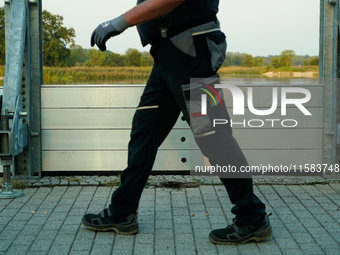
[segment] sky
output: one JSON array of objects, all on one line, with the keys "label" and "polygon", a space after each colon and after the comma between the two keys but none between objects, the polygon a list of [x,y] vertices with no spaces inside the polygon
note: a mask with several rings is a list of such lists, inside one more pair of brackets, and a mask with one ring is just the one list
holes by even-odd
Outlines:
[{"label": "sky", "polygon": [[[228,52],[238,52],[250,54],[257,56],[279,55],[284,50],[289,49],[294,50],[297,55],[308,55],[313,56],[319,54],[319,16],[320,0],[220,0],[218,17],[220,21],[222,31],[227,35]],[[94,29],[102,22],[115,18],[130,9],[136,4],[137,0],[42,0],[42,8],[54,14],[60,15],[64,17],[64,26],[74,28],[76,32],[75,43],[84,48],[90,48],[90,37]],[[136,28],[134,27],[126,30],[123,34],[111,39],[107,42],[107,49],[116,53],[123,53],[129,48],[134,48],[143,51],[148,51],[150,47],[142,47],[140,41]],[[4,5],[4,0],[0,3],[0,7]]]}]

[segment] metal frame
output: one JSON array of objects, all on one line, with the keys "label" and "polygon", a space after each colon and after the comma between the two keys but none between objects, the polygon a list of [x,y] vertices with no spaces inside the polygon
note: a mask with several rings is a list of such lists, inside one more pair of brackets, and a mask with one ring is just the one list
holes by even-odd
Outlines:
[{"label": "metal frame", "polygon": [[13,0],[9,1],[5,1],[6,37],[6,67],[3,94],[0,107],[1,117],[0,144],[0,155],[1,163],[4,167],[4,184],[0,194],[0,198],[11,198],[21,196],[22,192],[14,191],[10,183],[11,177],[10,168],[14,165],[12,169],[12,175],[21,178],[26,178],[35,176],[40,177],[41,172],[40,123],[40,87],[42,83],[42,49],[41,0]]},{"label": "metal frame", "polygon": [[[324,108],[323,149],[323,163],[330,165],[340,164],[340,151],[337,145],[337,141],[340,135],[337,126],[339,125],[340,119],[339,103],[340,99],[338,94],[340,71],[338,67],[339,63],[338,57],[339,51],[339,20],[340,18],[339,13],[340,11],[339,0],[320,0],[320,31],[319,74],[320,80],[324,85],[324,94],[323,98]],[[329,171],[324,173],[324,177],[333,177],[339,175],[334,172]]]}]

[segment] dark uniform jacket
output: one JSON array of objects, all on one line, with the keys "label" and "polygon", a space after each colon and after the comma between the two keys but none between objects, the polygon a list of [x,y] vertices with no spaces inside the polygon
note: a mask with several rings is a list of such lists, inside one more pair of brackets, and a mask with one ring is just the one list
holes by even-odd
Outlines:
[{"label": "dark uniform jacket", "polygon": [[[170,37],[175,35],[183,31],[192,27],[206,23],[211,21],[216,20],[216,16],[218,9],[219,0],[186,0],[185,2],[163,17],[142,24],[137,26],[138,31],[143,45],[144,46],[148,44],[154,44],[164,39],[161,34],[161,28],[166,30],[167,36]],[[137,4],[141,3],[146,0],[138,0]]]}]

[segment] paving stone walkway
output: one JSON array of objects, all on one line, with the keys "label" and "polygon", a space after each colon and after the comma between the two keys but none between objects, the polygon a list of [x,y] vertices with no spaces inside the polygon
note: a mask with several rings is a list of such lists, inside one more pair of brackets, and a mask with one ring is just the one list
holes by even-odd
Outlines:
[{"label": "paving stone walkway", "polygon": [[95,232],[85,229],[80,223],[82,216],[87,212],[97,213],[108,205],[111,194],[117,187],[95,186],[58,186],[25,188],[23,197],[15,199],[0,199],[0,254],[30,254],[34,255],[47,254],[118,254],[144,254],[148,255],[157,254],[161,255],[220,254],[287,254],[291,255],[300,254],[340,254],[340,183],[334,181],[323,184],[303,185],[268,185],[254,185],[255,192],[267,205],[267,211],[273,214],[270,218],[273,229],[273,237],[267,241],[260,243],[250,243],[243,245],[233,246],[214,245],[207,239],[211,229],[224,227],[232,222],[231,205],[224,187],[219,184],[177,188],[165,188],[157,186],[151,186],[143,191],[138,215],[140,230],[138,234],[133,236],[117,235],[111,232]]}]

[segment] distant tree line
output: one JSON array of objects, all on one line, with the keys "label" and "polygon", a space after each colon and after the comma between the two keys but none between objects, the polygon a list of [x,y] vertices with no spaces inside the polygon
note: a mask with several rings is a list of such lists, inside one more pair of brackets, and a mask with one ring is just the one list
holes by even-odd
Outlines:
[{"label": "distant tree line", "polygon": [[[43,60],[45,66],[67,67],[78,66],[153,66],[153,59],[149,52],[141,52],[136,49],[129,49],[123,54],[119,54],[108,51],[104,52],[94,49],[84,49],[80,46],[76,45],[74,41],[76,31],[72,28],[67,28],[63,26],[63,17],[59,15],[55,15],[45,10],[42,15],[43,29]],[[222,66],[236,66],[255,67],[266,66],[275,68],[288,67],[294,65],[298,66],[315,65],[319,65],[319,56],[297,56],[293,50],[283,50],[279,56],[268,55],[267,57],[259,56],[254,57],[250,54],[236,52],[227,52],[225,61]],[[4,7],[0,7],[0,65],[5,65],[5,24]]]},{"label": "distant tree line", "polygon": [[270,55],[266,57],[258,56],[254,57],[250,54],[236,52],[227,52],[225,61],[222,66],[240,66],[251,67],[266,66],[276,68],[286,67],[293,66],[319,66],[319,56],[308,56],[310,55],[300,56],[296,55],[293,50],[283,50],[280,55],[276,56]]},{"label": "distant tree line", "polygon": [[136,49],[129,49],[125,51],[125,54],[119,54],[108,51],[102,52],[98,50],[94,49],[83,49],[81,46],[75,45],[69,48],[70,53],[65,60],[64,65],[69,67],[74,66],[111,66],[115,67],[120,66],[132,66],[136,67],[141,66],[153,66],[153,59],[149,52],[140,52]]}]

